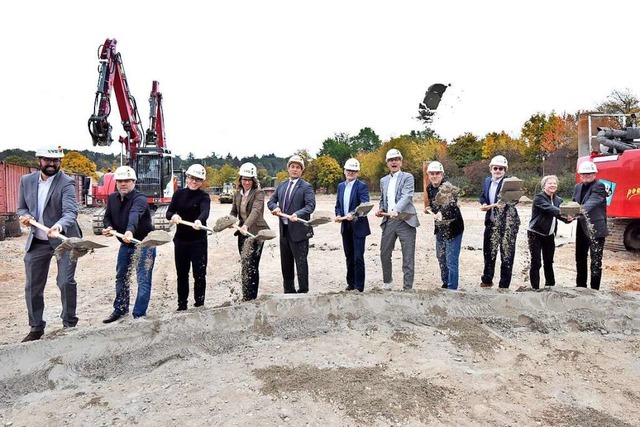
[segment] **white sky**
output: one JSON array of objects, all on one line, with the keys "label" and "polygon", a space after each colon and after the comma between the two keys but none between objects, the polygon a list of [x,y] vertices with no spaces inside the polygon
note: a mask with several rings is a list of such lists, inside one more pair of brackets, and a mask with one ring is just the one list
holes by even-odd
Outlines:
[{"label": "white sky", "polygon": [[640,2],[636,1],[503,1],[300,1],[119,1],[34,1],[4,2],[0,17],[1,61],[0,74],[0,149],[12,148],[35,149],[44,142],[73,149],[120,153],[117,137],[123,133],[115,100],[111,117],[115,142],[108,148],[93,147],[87,128],[97,86],[98,48],[106,38],[117,38],[132,94],[136,97],[144,129],[148,128],[148,98],[152,80],[158,80],[163,94],[168,148],[184,158],[191,151],[199,158],[213,153],[241,156],[268,154],[287,156],[304,147],[315,155],[325,139],[340,131],[355,135],[362,127],[371,127],[384,141],[422,126],[413,118],[429,84],[451,83],[432,126],[438,134],[450,140],[468,131],[483,137],[487,132],[504,130],[514,137],[531,114],[591,109],[614,89],[628,89],[640,96],[640,61],[637,54]]}]

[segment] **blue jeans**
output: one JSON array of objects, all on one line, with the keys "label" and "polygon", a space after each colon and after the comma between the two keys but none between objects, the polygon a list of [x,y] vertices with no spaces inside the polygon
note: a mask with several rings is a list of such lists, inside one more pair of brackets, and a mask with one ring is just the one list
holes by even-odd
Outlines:
[{"label": "blue jeans", "polygon": [[462,237],[462,233],[450,239],[446,239],[436,234],[436,253],[441,272],[441,279],[443,284],[446,284],[448,289],[456,290],[458,288],[459,276],[459,258],[461,247]]},{"label": "blue jeans", "polygon": [[133,317],[140,317],[145,316],[149,304],[151,292],[152,272],[156,255],[156,248],[142,247],[138,249],[121,244],[118,253],[116,271],[116,296],[114,302],[114,314],[119,315],[124,315],[129,311],[130,299],[130,286],[134,260],[137,265],[135,266],[138,286],[138,290],[133,312]]}]

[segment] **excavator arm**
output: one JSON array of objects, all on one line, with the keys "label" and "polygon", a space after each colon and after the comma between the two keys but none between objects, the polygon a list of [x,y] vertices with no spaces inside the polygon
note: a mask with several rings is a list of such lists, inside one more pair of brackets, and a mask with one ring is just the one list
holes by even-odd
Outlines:
[{"label": "excavator arm", "polygon": [[94,111],[88,121],[89,131],[92,137],[93,145],[110,146],[113,140],[111,135],[112,127],[108,120],[111,112],[111,105],[110,100],[112,90],[115,94],[121,118],[122,125],[127,135],[119,137],[119,142],[123,144],[128,158],[128,163],[135,161],[138,147],[142,146],[143,140],[142,126],[135,99],[130,92],[120,53],[116,51],[117,40],[113,39],[107,39],[101,48],[99,56],[100,62],[98,84],[94,104]]},{"label": "excavator arm", "polygon": [[146,132],[146,145],[152,146],[156,146],[159,148],[166,148],[166,138],[164,126],[164,118],[162,106],[162,95],[159,91],[159,81],[153,81],[149,101],[150,106],[149,127]]}]

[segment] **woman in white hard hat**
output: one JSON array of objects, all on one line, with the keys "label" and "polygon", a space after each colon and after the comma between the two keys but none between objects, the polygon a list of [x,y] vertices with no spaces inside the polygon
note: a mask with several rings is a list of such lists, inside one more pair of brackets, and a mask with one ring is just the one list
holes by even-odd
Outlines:
[{"label": "woman in white hard hat", "polygon": [[499,249],[501,260],[499,288],[509,288],[511,280],[516,248],[516,240],[520,222],[519,216],[516,207],[517,201],[509,203],[499,202],[498,198],[508,167],[508,161],[503,155],[496,155],[490,162],[490,168],[491,176],[486,178],[483,186],[483,190],[480,196],[481,210],[486,212],[485,219],[485,227],[483,244],[484,266],[480,287],[492,287],[497,255]]},{"label": "woman in white hard hat", "polygon": [[[177,275],[177,288],[178,304],[177,311],[187,310],[190,289],[189,284],[189,273],[193,268],[194,288],[194,307],[203,306],[205,301],[208,252],[207,232],[199,227],[206,226],[206,222],[209,216],[211,203],[209,194],[202,190],[206,177],[206,170],[201,164],[192,164],[186,172],[186,187],[177,190],[174,194],[166,213],[166,218],[177,225],[174,241],[174,257]],[[196,224],[192,226],[180,224],[181,221],[187,221]]]},{"label": "woman in white hard hat", "polygon": [[[456,290],[459,282],[459,258],[464,227],[464,223],[458,203],[458,189],[449,183],[444,177],[444,167],[439,161],[431,161],[427,168],[429,183],[426,190],[428,201],[428,206],[424,212],[435,214],[434,233],[436,237],[436,253],[441,273],[442,288]],[[442,194],[438,194],[442,188]]]},{"label": "woman in white hard hat", "polygon": [[235,233],[238,237],[238,250],[241,256],[242,274],[242,285],[243,301],[253,300],[257,298],[259,286],[259,265],[264,242],[257,239],[248,239],[246,232],[255,235],[261,230],[268,230],[269,227],[264,219],[264,193],[261,189],[257,177],[257,167],[251,163],[244,163],[240,168],[238,174],[238,190],[235,194],[231,210],[231,214],[239,219],[240,230]]},{"label": "woman in white hard hat", "polygon": [[606,207],[607,191],[605,186],[600,180],[596,179],[597,169],[596,165],[590,161],[584,161],[579,165],[578,170],[581,182],[574,187],[573,200],[581,205],[581,211],[582,215],[578,217],[578,226],[576,232],[576,238],[575,253],[577,273],[576,282],[577,287],[587,287],[588,272],[587,259],[590,254],[590,287],[596,290],[600,288],[602,272],[602,261],[605,239],[608,233],[607,224]]},{"label": "woman in white hard hat", "polygon": [[346,291],[356,290],[363,293],[365,280],[365,265],[364,258],[366,237],[371,233],[367,216],[357,217],[354,213],[358,205],[369,202],[369,194],[367,184],[357,179],[360,168],[360,162],[354,158],[350,158],[345,162],[344,169],[345,180],[338,185],[335,209],[336,221],[341,223],[341,232],[347,268],[346,280],[347,284]]},{"label": "woman in white hard hat", "polygon": [[555,250],[555,235],[557,231],[557,221],[570,222],[574,219],[570,217],[565,218],[560,213],[560,206],[563,200],[556,193],[558,186],[558,178],[554,175],[549,175],[542,178],[541,183],[542,190],[534,196],[531,219],[527,228],[528,243],[531,256],[531,262],[529,276],[532,288],[539,289],[540,279],[540,267],[544,265],[545,286],[555,286],[555,276],[553,268],[553,262]]}]

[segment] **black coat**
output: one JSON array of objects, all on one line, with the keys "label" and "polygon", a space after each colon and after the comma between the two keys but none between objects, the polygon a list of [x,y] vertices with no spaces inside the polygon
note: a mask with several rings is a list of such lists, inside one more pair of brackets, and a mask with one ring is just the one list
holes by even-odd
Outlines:
[{"label": "black coat", "polygon": [[[557,195],[549,196],[546,192],[542,191],[535,195],[533,201],[531,219],[529,223],[528,230],[535,232],[542,235],[549,235],[549,231],[554,218],[555,218],[566,223],[569,222],[565,217],[561,216],[559,207],[564,200]],[[557,231],[557,221],[552,234],[555,235]]]},{"label": "black coat", "polygon": [[[585,234],[594,238],[602,238],[606,237],[608,233],[606,211],[606,203],[607,193],[604,184],[596,179],[592,184],[588,185],[583,200],[580,200],[583,187],[586,184],[580,183],[574,187],[573,198],[574,201],[580,203],[584,216],[578,217],[579,224]],[[592,224],[593,234],[589,229]]]}]

